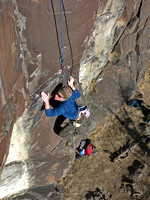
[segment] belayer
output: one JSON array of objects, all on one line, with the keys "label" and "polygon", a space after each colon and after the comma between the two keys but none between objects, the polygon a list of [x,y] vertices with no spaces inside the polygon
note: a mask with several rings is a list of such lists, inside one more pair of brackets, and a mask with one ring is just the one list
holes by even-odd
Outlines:
[{"label": "belayer", "polygon": [[[68,86],[64,86],[60,87],[56,93],[55,92],[54,99],[55,101],[59,101],[59,106],[55,108],[51,108],[49,101],[50,96],[44,92],[41,93],[41,96],[45,104],[45,113],[47,117],[51,117],[58,116],[54,126],[54,131],[58,134],[60,135],[60,133],[63,129],[61,126],[62,123],[67,117],[70,121],[70,125],[72,122],[72,126],[81,113],[81,112],[88,118],[90,115],[90,113],[86,106],[80,107],[79,106],[76,102],[75,100],[79,98],[81,96],[79,91],[78,90],[74,85],[74,79],[71,75],[70,78],[68,81]],[[67,131],[65,128],[66,131],[64,132],[66,132],[64,137],[66,137]]]}]

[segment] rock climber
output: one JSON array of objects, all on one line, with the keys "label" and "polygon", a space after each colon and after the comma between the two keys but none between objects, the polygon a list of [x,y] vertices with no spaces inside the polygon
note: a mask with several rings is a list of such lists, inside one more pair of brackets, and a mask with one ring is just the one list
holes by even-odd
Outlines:
[{"label": "rock climber", "polygon": [[[69,141],[68,144],[71,144],[74,140],[76,136],[77,135],[82,133],[81,124],[77,123],[77,120],[81,119],[81,117],[82,113],[87,119],[90,115],[90,112],[86,105],[81,107],[76,103],[76,99],[80,98],[80,93],[76,87],[74,85],[74,79],[71,75],[68,81],[68,86],[64,86],[60,87],[53,97],[55,101],[59,102],[59,106],[55,108],[51,108],[49,101],[50,96],[44,92],[41,93],[41,96],[45,104],[45,112],[47,117],[49,117],[58,116],[55,122],[53,130],[57,134],[66,140]],[[69,119],[69,122],[62,126],[62,125],[66,119]],[[78,131],[76,131],[76,127],[78,127]]]},{"label": "rock climber", "polygon": [[71,119],[69,120],[74,120],[76,119],[78,115],[78,111],[79,107],[75,100],[76,99],[80,97],[80,93],[74,85],[74,79],[71,75],[70,78],[68,81],[68,86],[64,86],[60,88],[54,96],[54,100],[59,101],[60,103],[58,107],[53,109],[51,107],[49,101],[49,97],[50,99],[49,93],[47,94],[44,92],[41,93],[41,96],[45,104],[45,112],[47,117],[59,116],[62,115],[66,118]]}]

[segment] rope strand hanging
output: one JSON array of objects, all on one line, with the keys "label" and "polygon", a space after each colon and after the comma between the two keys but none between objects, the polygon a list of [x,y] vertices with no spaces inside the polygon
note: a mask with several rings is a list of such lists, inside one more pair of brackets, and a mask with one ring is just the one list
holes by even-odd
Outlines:
[{"label": "rope strand hanging", "polygon": [[62,0],[60,0],[60,6],[61,20],[61,34],[62,48],[62,60],[61,60],[63,68],[63,72],[64,82],[64,86],[65,84],[65,71],[64,58],[64,47],[63,34],[63,21],[62,8]]},{"label": "rope strand hanging", "polygon": [[[54,5],[53,1],[56,2],[56,0],[50,0],[51,4],[51,7],[49,4],[49,9],[52,8],[53,15],[54,19],[55,30],[56,32],[57,42],[59,53],[59,60],[61,69],[64,74],[64,77],[63,77],[63,73],[62,75],[62,79],[63,78],[65,78],[64,81],[64,85],[66,84],[65,82],[66,77],[65,76],[66,71],[65,73],[64,54],[64,43],[62,43],[63,51],[63,55],[62,55],[60,42],[59,41],[59,37],[56,17]],[[69,30],[68,26],[66,13],[65,11],[65,7],[63,1],[64,0],[60,0],[60,11],[62,24],[61,22],[62,26],[63,24],[63,18],[64,16],[64,20],[66,31],[66,35],[68,40],[70,52],[71,63],[71,67],[70,74],[72,76],[73,69],[75,65],[74,63],[72,47],[70,38],[69,34]],[[80,83],[79,85],[78,80],[76,83],[78,88],[80,88]],[[62,34],[61,34],[63,38],[63,25],[62,27]],[[85,101],[84,99],[83,101]],[[82,97],[83,99],[83,96]]]},{"label": "rope strand hanging", "polygon": [[73,54],[71,42],[69,34],[69,31],[67,22],[67,18],[64,5],[63,0],[62,0],[62,4],[64,17],[65,21],[66,28],[66,32],[68,40],[70,52],[71,63],[72,63],[70,74],[72,77],[72,72],[74,65]]},{"label": "rope strand hanging", "polygon": [[[64,84],[65,86],[65,81],[66,77],[65,76],[65,71],[64,54],[64,46],[63,29],[63,16],[64,18],[65,25],[66,31],[66,33],[68,40],[70,52],[71,63],[72,63],[70,74],[72,77],[72,72],[74,65],[73,54],[71,44],[69,33],[69,31],[67,21],[67,15],[66,17],[65,9],[63,1],[64,0],[60,0],[60,8],[61,24],[61,37],[62,45],[61,45],[60,46],[59,37],[57,23],[55,12],[53,1],[55,0],[51,0],[51,4],[53,13],[54,20],[56,33],[58,49],[59,51],[59,60],[62,72],[62,76],[64,80]],[[62,48],[60,47],[62,46]]]}]

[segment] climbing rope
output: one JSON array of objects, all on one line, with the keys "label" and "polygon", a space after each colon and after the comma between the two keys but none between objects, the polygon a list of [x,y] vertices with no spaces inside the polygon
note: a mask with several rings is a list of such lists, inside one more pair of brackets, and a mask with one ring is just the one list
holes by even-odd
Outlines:
[{"label": "climbing rope", "polygon": [[63,72],[64,82],[64,86],[65,84],[65,71],[64,58],[64,47],[63,34],[63,21],[62,8],[62,0],[60,0],[60,6],[61,20],[61,34],[62,48],[62,60],[61,60],[63,68]]},{"label": "climbing rope", "polygon": [[[56,18],[55,11],[54,7],[53,0],[51,0],[51,4],[53,13],[54,20],[56,33],[57,41],[58,48],[59,52],[59,60],[62,72],[62,76],[64,73],[64,67],[65,69],[64,64],[64,60],[63,62],[64,59],[61,52],[62,51],[60,45],[58,33],[57,23]],[[64,82],[65,84],[65,79]],[[64,50],[63,51],[64,53]]]},{"label": "climbing rope", "polygon": [[70,40],[68,27],[66,13],[65,14],[65,9],[64,5],[63,0],[60,0],[60,6],[61,22],[61,34],[62,48],[60,47],[59,38],[57,24],[55,13],[54,5],[53,4],[53,0],[51,0],[51,4],[54,18],[55,27],[57,39],[58,48],[59,52],[59,60],[62,72],[62,74],[64,81],[64,86],[65,84],[65,72],[64,55],[64,49],[63,32],[63,17],[64,17],[66,29],[66,34],[68,39],[70,51],[70,53],[72,65],[70,73],[70,75],[72,75],[72,71],[74,66],[73,55],[71,44],[71,41]]},{"label": "climbing rope", "polygon": [[62,0],[63,11],[65,22],[66,28],[66,32],[69,44],[70,52],[70,57],[71,55],[70,59],[71,58],[72,65],[71,69],[70,74],[72,77],[72,72],[74,65],[73,55],[71,41],[70,40],[69,31],[68,27],[66,14],[65,9],[63,2]]},{"label": "climbing rope", "polygon": [[53,2],[53,0],[51,0],[52,9],[54,18],[55,27],[57,40],[58,47],[60,59],[60,64],[61,62],[61,58],[62,58],[60,45],[59,40],[58,34],[57,23],[55,13]]}]

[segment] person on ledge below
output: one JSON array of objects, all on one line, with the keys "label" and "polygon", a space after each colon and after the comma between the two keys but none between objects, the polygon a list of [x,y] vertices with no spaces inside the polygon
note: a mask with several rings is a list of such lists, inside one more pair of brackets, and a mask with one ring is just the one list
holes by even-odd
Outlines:
[{"label": "person on ledge below", "polygon": [[[59,101],[60,103],[58,107],[53,109],[54,108],[51,108],[49,101],[50,98],[49,93],[47,94],[44,92],[41,93],[41,96],[45,104],[45,113],[47,117],[51,117],[58,116],[58,117],[56,120],[54,127],[54,132],[58,134],[63,137],[63,135],[60,135],[60,131],[62,131],[63,127],[62,129],[61,125],[66,118],[67,118],[71,121],[77,120],[76,119],[78,115],[79,107],[75,100],[79,98],[81,96],[79,91],[78,90],[74,85],[74,79],[71,75],[70,78],[68,81],[68,86],[62,86],[61,89],[60,87],[56,93],[55,92],[54,99],[55,101]],[[66,132],[65,134],[67,134]]]}]

